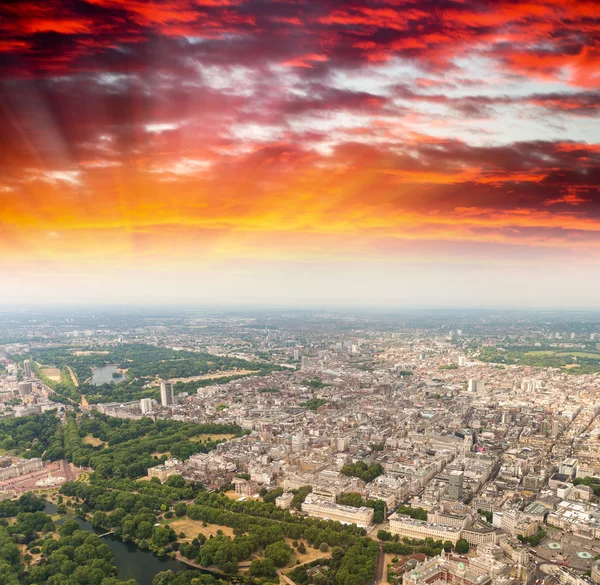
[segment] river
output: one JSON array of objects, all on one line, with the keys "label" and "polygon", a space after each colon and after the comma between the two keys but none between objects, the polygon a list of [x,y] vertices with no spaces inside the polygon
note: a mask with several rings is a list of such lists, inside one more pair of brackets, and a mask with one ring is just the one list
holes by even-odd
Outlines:
[{"label": "river", "polygon": [[[159,572],[170,570],[174,572],[189,569],[204,573],[211,573],[197,569],[193,569],[180,561],[167,557],[158,557],[153,552],[140,549],[137,545],[131,542],[124,542],[114,535],[102,537],[103,542],[111,549],[117,569],[117,577],[122,580],[133,579],[140,585],[151,585],[153,577]],[[75,520],[79,523],[82,529],[100,534],[107,531],[95,529],[91,523],[74,515]],[[50,502],[46,502],[45,512],[50,515],[54,515],[58,512],[56,505]]]}]

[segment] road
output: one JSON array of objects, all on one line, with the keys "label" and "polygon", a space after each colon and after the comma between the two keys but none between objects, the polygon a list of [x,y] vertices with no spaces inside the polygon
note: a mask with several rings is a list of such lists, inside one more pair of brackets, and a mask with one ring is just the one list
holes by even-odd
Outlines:
[{"label": "road", "polygon": [[70,366],[67,366],[67,368],[71,377],[73,383],[75,387],[78,387],[79,385],[78,379]]},{"label": "road", "polygon": [[381,583],[385,582],[384,576],[385,568],[385,554],[382,548],[381,544],[379,544],[376,573],[374,580],[374,583]]},{"label": "road", "polygon": [[65,480],[68,481],[74,481],[76,480],[76,476],[72,471],[69,464],[66,459],[62,459],[61,462],[62,469],[64,473]]}]

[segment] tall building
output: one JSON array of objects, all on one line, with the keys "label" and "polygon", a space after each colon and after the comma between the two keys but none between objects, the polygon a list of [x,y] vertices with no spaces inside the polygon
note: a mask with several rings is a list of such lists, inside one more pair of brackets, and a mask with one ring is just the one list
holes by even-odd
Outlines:
[{"label": "tall building", "polygon": [[350,440],[348,436],[344,436],[346,437],[338,437],[336,443],[337,451],[342,452],[346,452],[349,448]]},{"label": "tall building", "polygon": [[301,451],[304,449],[305,443],[303,434],[294,434],[296,435],[292,435],[291,442],[292,451],[296,452]]},{"label": "tall building", "polygon": [[20,395],[23,396],[30,395],[32,392],[32,383],[30,382],[20,382],[18,385],[18,390]]},{"label": "tall building", "polygon": [[559,434],[560,430],[560,420],[556,418],[555,417],[552,421],[551,433],[553,437],[555,437]]},{"label": "tall building", "polygon": [[466,366],[466,357],[464,356],[459,356],[458,359],[458,366],[462,367]]},{"label": "tall building", "polygon": [[[153,409],[153,403],[152,399],[148,398],[144,398],[140,399],[140,405],[141,413],[144,414],[151,413]],[[162,390],[161,393],[162,395]]]},{"label": "tall building", "polygon": [[24,374],[25,378],[29,379],[33,377],[32,375],[32,371],[31,364],[30,360],[24,360]]},{"label": "tall building", "polygon": [[161,381],[160,387],[161,405],[165,408],[174,404],[173,385],[171,382]]},{"label": "tall building", "polygon": [[452,470],[449,475],[449,481],[447,493],[449,499],[456,500],[460,500],[461,496],[462,496],[464,475],[463,471],[457,470]]},{"label": "tall building", "polygon": [[481,393],[485,391],[485,382],[479,380],[473,379],[469,379],[468,382],[468,391],[471,392],[475,392],[475,393],[479,392]]}]

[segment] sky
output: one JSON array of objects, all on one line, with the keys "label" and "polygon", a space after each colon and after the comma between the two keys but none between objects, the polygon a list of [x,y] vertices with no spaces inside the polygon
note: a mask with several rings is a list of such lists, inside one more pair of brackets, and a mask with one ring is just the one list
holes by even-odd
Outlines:
[{"label": "sky", "polygon": [[59,303],[135,303],[315,306],[598,308],[600,277],[600,2],[595,0],[354,0],[166,0],[162,2],[99,0],[24,0],[0,5],[0,304]]}]

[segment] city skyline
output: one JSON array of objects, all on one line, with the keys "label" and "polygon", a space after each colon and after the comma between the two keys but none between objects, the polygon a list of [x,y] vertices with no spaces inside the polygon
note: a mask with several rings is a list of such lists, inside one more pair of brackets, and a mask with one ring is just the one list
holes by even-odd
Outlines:
[{"label": "city skyline", "polygon": [[598,115],[600,111],[600,42],[596,1],[540,0],[524,4],[509,0],[492,3],[439,1],[316,2],[312,1],[174,0],[163,3],[53,0],[47,3],[19,2],[0,7],[0,137],[0,239],[2,304],[192,304],[212,306],[509,307],[598,308],[595,289],[600,283],[600,152]]}]

